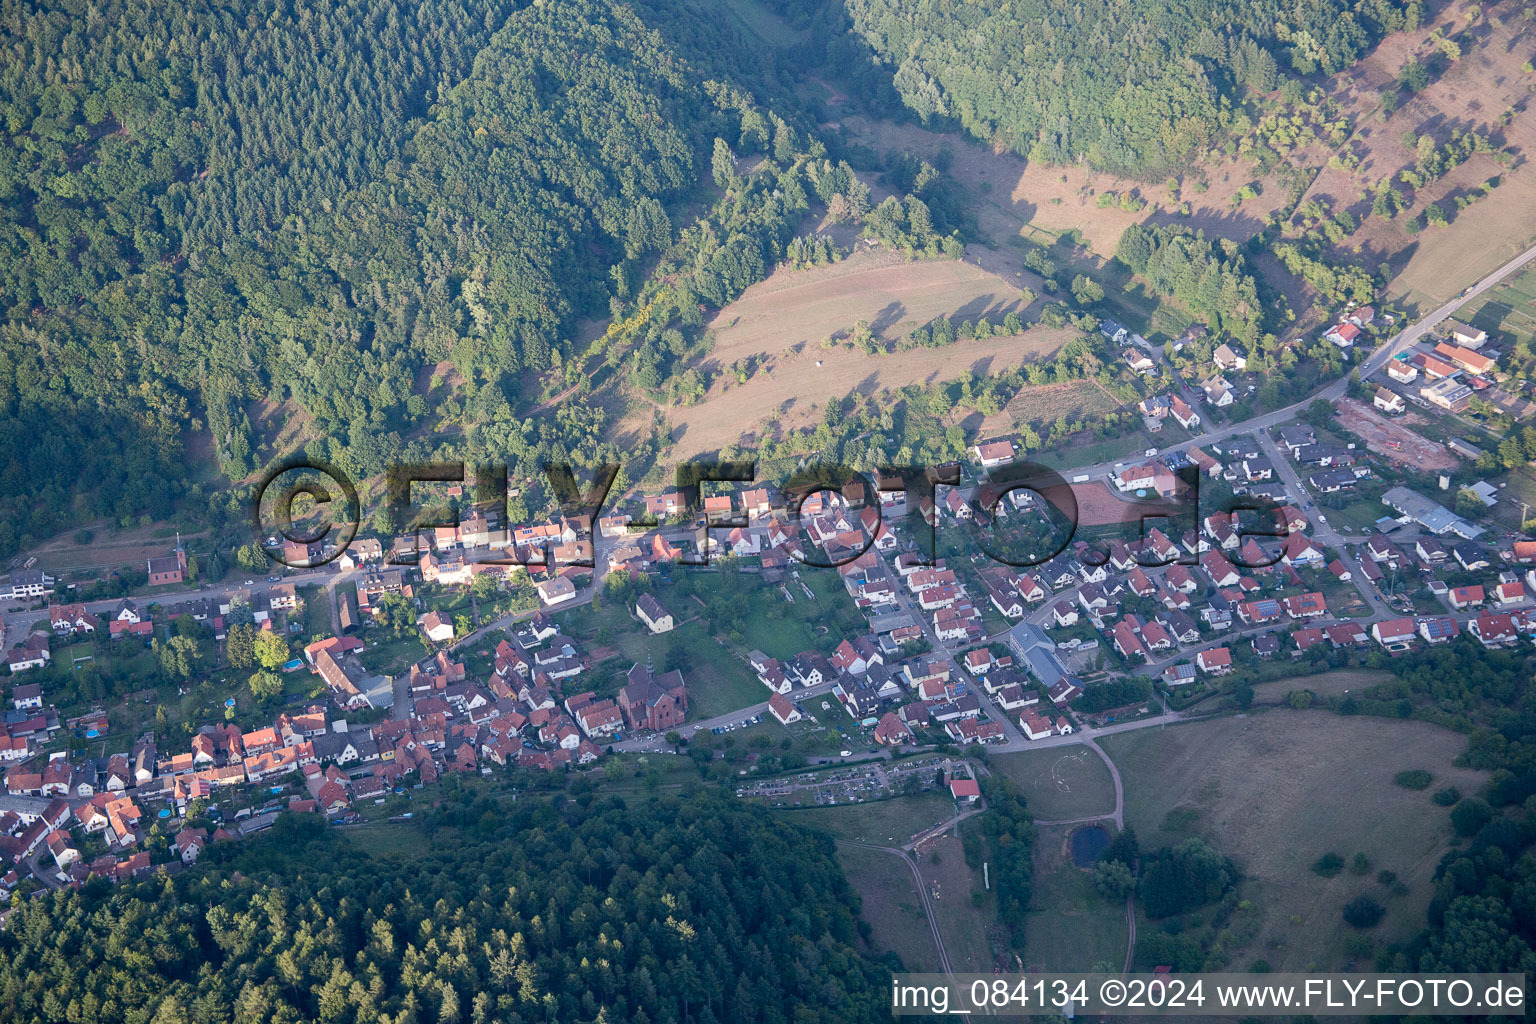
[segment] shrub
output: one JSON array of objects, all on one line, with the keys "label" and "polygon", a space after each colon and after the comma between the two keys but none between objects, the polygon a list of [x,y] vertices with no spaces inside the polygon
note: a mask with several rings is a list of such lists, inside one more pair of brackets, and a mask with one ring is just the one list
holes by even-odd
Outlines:
[{"label": "shrub", "polygon": [[1183,913],[1220,900],[1236,883],[1238,874],[1234,864],[1202,840],[1190,839],[1173,848],[1165,847],[1149,857],[1144,857],[1139,889],[1148,918],[1162,918]]},{"label": "shrub", "polygon": [[1347,923],[1356,928],[1365,929],[1373,927],[1380,922],[1386,910],[1374,899],[1367,895],[1360,895],[1351,900],[1343,907],[1342,916]]},{"label": "shrub", "polygon": [[1435,804],[1446,807],[1453,806],[1461,799],[1459,791],[1456,787],[1448,787],[1438,791],[1433,795],[1432,799]]},{"label": "shrub", "polygon": [[1421,769],[1401,771],[1394,776],[1394,781],[1401,787],[1413,790],[1422,790],[1427,788],[1433,780],[1433,776],[1429,771]]},{"label": "shrub", "polygon": [[1451,821],[1458,836],[1468,837],[1475,835],[1493,816],[1493,810],[1487,802],[1478,798],[1468,798],[1457,804],[1451,812]]},{"label": "shrub", "polygon": [[1361,876],[1367,874],[1370,868],[1370,862],[1366,855],[1362,852],[1357,852],[1354,856],[1351,863],[1351,872],[1356,875]]},{"label": "shrub", "polygon": [[1312,871],[1322,877],[1331,878],[1340,874],[1344,866],[1344,859],[1337,853],[1329,852],[1320,857],[1312,866]]}]

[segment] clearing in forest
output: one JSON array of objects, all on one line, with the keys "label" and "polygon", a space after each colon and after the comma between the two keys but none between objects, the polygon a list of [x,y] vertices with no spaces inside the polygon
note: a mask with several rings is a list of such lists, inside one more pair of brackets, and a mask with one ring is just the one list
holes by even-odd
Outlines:
[{"label": "clearing in forest", "polygon": [[[814,421],[828,400],[952,380],[969,370],[982,375],[1050,356],[1078,334],[1074,329],[1032,328],[1017,336],[959,340],[947,346],[871,355],[844,343],[823,349],[823,338],[848,332],[858,320],[867,320],[878,338],[888,341],[905,336],[913,328],[941,315],[957,321],[987,318],[997,326],[1008,312],[1023,310],[1017,290],[1004,280],[963,261],[895,261],[885,253],[859,254],[831,267],[795,272],[779,271],[725,308],[712,322],[717,339],[704,365],[718,372],[718,379],[699,405],[668,409],[677,458],[714,451],[770,429],[794,428]],[[756,362],[749,380],[738,384],[729,367],[748,358]]]}]

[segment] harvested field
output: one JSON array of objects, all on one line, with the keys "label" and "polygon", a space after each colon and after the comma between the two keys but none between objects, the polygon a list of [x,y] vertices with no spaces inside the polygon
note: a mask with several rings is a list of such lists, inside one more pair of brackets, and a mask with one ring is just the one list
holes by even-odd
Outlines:
[{"label": "harvested field", "polygon": [[904,336],[913,328],[937,316],[974,320],[986,315],[996,324],[1010,311],[1024,311],[1018,287],[963,260],[909,260],[895,253],[879,249],[856,253],[828,267],[805,270],[780,269],[720,311],[710,324],[716,339],[707,361],[725,366],[750,356],[763,355],[773,358],[794,354],[796,347],[818,350],[823,338],[849,330],[860,319],[868,320],[877,337],[889,340]]},{"label": "harvested field", "polygon": [[1395,421],[1387,419],[1356,401],[1345,398],[1337,401],[1338,422],[1346,429],[1364,439],[1369,450],[1400,463],[1431,470],[1456,468],[1459,464],[1455,456],[1442,445],[1428,440],[1412,430],[1408,426],[1428,422],[1412,413]]},{"label": "harvested field", "polygon": [[[1388,910],[1372,936],[1378,943],[1405,942],[1424,927],[1435,868],[1453,840],[1447,811],[1432,804],[1429,792],[1448,785],[1476,793],[1487,774],[1455,767],[1452,761],[1467,748],[1464,735],[1424,723],[1337,715],[1325,711],[1278,710],[1108,736],[1102,742],[1125,780],[1126,824],[1136,829],[1144,851],[1200,835],[1234,860],[1243,874],[1239,895],[1253,903],[1252,913],[1238,916],[1223,943],[1235,969],[1264,958],[1274,970],[1339,970],[1352,955],[1346,944],[1354,931],[1341,920],[1341,906],[1359,893],[1372,893]],[[1311,864],[1330,851],[1349,861],[1357,851],[1369,859],[1368,874],[1342,873],[1328,880],[1311,872]],[[1435,777],[1430,791],[1411,791],[1394,784],[1394,774],[1409,769],[1427,769]],[[1407,891],[1397,895],[1374,878],[1381,868],[1395,872]],[[1289,687],[1311,686],[1311,678],[1298,678]]]},{"label": "harvested field", "polygon": [[972,320],[985,316],[997,324],[1007,312],[1023,309],[1016,290],[1000,278],[962,261],[899,262],[886,253],[861,254],[828,268],[790,273],[781,271],[748,291],[715,318],[716,343],[704,365],[719,369],[753,356],[766,360],[743,385],[725,372],[701,404],[669,410],[676,457],[714,451],[768,428],[790,428],[814,421],[827,399],[950,380],[969,370],[982,375],[1051,355],[1078,334],[1074,329],[1033,328],[1018,336],[958,341],[941,349],[917,349],[872,357],[846,344],[823,349],[821,340],[867,319],[880,338],[897,339],[925,321],[941,315]]}]

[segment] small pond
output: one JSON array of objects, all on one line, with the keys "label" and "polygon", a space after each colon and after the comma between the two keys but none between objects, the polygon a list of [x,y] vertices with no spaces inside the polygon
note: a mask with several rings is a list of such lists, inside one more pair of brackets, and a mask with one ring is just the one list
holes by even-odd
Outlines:
[{"label": "small pond", "polygon": [[1110,843],[1111,839],[1109,832],[1102,826],[1094,825],[1078,829],[1071,836],[1071,854],[1074,865],[1080,868],[1087,868],[1092,866]]}]

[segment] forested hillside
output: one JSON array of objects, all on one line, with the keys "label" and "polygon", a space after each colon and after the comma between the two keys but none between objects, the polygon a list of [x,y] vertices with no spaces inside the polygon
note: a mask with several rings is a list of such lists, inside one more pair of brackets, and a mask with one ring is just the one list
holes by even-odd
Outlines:
[{"label": "forested hillside", "polygon": [[0,1018],[14,1023],[137,1019],[162,1024],[324,1022],[565,1023],[868,1021],[888,1019],[885,970],[855,950],[857,901],[831,855],[831,843],[718,794],[629,805],[615,799],[578,804],[530,797],[514,805],[470,804],[450,812],[457,827],[438,852],[381,865],[321,822],[287,818],[262,840],[211,847],[195,871],[111,890],[100,883],[22,903],[0,934]]},{"label": "forested hillside", "polygon": [[814,26],[822,58],[840,68],[853,67],[852,75],[877,102],[893,84],[903,103],[923,119],[951,118],[980,138],[1000,143],[1033,160],[1062,163],[1083,159],[1098,168],[1129,174],[1163,171],[1223,135],[1245,90],[1272,91],[1285,75],[1335,72],[1349,65],[1387,31],[1417,25],[1423,15],[1420,0],[1256,0],[1247,3],[1230,0],[982,0],[780,0],[781,6],[797,24]]},{"label": "forested hillside", "polygon": [[[646,257],[674,243],[673,216],[688,202],[710,204],[716,143],[795,160],[806,142],[749,91],[774,92],[775,69],[688,0],[469,5],[450,0],[410,4],[108,0],[85,11],[21,0],[6,0],[0,85],[0,391],[0,550],[92,517],[164,516],[185,485],[190,437],[209,426],[219,469],[237,480],[264,462],[248,412],[254,399],[289,402],[315,438],[309,449],[365,476],[410,450],[411,438],[457,417],[487,425],[512,421],[523,373],[561,366],[582,315],[605,318]],[[456,386],[442,409],[426,398],[432,368],[448,361]],[[546,422],[517,438],[528,449],[555,447]],[[775,208],[771,235],[806,206]],[[566,435],[590,441],[597,433],[584,422]],[[783,238],[765,242],[777,259]]]}]

